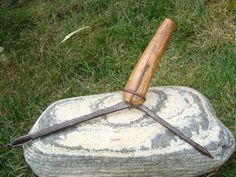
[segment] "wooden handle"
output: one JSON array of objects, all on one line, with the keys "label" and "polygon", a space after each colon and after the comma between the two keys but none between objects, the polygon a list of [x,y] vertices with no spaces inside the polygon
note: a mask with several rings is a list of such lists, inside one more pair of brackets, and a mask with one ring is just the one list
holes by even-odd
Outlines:
[{"label": "wooden handle", "polygon": [[171,36],[176,26],[174,22],[170,19],[165,19],[150,42],[141,56],[132,73],[123,92],[123,101],[132,105],[135,106],[141,105],[145,100],[145,97],[147,93],[151,80],[158,66],[170,39]]}]

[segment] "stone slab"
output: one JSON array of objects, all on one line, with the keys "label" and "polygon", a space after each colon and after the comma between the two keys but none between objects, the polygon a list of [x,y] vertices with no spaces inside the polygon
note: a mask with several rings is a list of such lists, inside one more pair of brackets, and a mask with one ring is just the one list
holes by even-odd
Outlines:
[{"label": "stone slab", "polygon": [[[178,176],[185,177],[197,176],[215,170],[225,162],[233,152],[235,148],[235,141],[232,134],[217,118],[213,109],[209,102],[202,94],[195,90],[187,87],[167,86],[169,87],[158,87],[150,88],[147,95],[147,100],[144,104],[161,117],[195,141],[208,149],[215,159],[212,159],[202,155],[191,146],[173,134],[171,132],[141,111],[134,109],[129,109],[106,115],[40,139],[32,141],[24,146],[24,153],[25,159],[35,174],[41,177],[79,177],[101,176],[122,177],[127,176],[170,177],[174,177]],[[42,114],[32,128],[30,132],[34,132],[42,129],[106,107],[116,104],[122,100],[122,92],[114,92],[66,99],[58,101],[49,106]]]}]

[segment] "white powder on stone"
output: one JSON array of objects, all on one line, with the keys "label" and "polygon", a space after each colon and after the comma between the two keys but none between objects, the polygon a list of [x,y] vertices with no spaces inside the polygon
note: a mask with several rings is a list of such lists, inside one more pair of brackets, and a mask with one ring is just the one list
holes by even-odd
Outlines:
[{"label": "white powder on stone", "polygon": [[[125,110],[110,114],[105,118],[98,118],[95,122],[83,124],[77,127],[76,131],[61,135],[58,140],[54,141],[63,147],[57,147],[51,144],[43,144],[42,141],[38,140],[34,142],[33,146],[43,152],[55,154],[80,155],[84,154],[94,156],[125,157],[129,157],[150,156],[156,154],[164,154],[191,148],[193,147],[180,139],[170,141],[170,145],[166,147],[152,148],[152,139],[159,135],[165,134],[168,130],[158,123],[154,121],[142,127],[140,122],[134,123],[129,126],[129,124],[142,118],[144,114],[140,111],[133,109],[129,110]],[[181,95],[176,91],[171,88],[165,88],[164,92],[168,95],[168,100],[166,100],[165,105],[158,113],[158,115],[179,129],[190,126],[192,120],[194,115],[199,115],[200,111],[201,111],[190,95],[186,92]],[[113,105],[121,101],[122,97],[121,91],[117,93],[104,94],[82,97],[82,100],[70,99],[70,103],[57,104],[55,107],[55,117],[57,122],[62,122],[92,112],[91,107],[92,104],[97,102],[98,98],[103,98],[106,96],[113,95],[105,99],[100,109]],[[217,126],[213,116],[207,112],[207,114],[209,121],[209,129],[207,130],[199,129],[199,133],[192,131],[192,139],[203,146],[207,145],[211,141],[219,141],[220,126]],[[157,103],[157,95],[150,91],[144,104],[150,108]],[[90,151],[80,150],[75,148],[68,150],[69,147],[78,147],[80,146]],[[130,150],[136,150],[133,152],[122,153],[123,149]],[[198,95],[199,93],[186,87],[185,89]],[[118,127],[110,126],[110,124],[119,125]],[[183,98],[187,96],[188,102]],[[205,99],[200,96],[202,102]],[[203,104],[205,111],[207,106]],[[143,123],[149,119],[146,118]],[[196,120],[194,121],[198,122],[201,120]],[[159,87],[160,91],[163,88]],[[65,145],[67,148],[63,148]]]}]

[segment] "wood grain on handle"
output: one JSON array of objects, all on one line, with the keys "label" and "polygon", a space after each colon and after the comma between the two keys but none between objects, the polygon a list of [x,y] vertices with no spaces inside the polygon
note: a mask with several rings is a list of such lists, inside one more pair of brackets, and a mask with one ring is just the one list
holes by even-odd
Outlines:
[{"label": "wood grain on handle", "polygon": [[132,73],[123,92],[123,101],[132,105],[135,106],[141,105],[145,100],[145,97],[149,87],[152,78],[158,66],[166,48],[167,48],[168,43],[172,34],[175,29],[175,23],[170,19],[165,19],[150,42],[141,56]]}]

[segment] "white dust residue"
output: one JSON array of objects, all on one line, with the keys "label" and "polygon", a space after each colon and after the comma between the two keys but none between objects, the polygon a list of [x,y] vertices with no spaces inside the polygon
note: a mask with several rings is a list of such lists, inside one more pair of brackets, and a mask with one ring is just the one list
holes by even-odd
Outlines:
[{"label": "white dust residue", "polygon": [[[140,122],[137,121],[143,117],[144,113],[132,109],[130,110],[125,110],[110,114],[106,119],[97,119],[97,121],[90,124],[84,124],[78,127],[74,132],[70,132],[65,135],[61,135],[55,142],[62,147],[58,147],[48,144],[44,144],[40,141],[35,141],[34,146],[42,152],[54,154],[73,155],[79,156],[84,154],[94,156],[125,157],[133,157],[150,156],[156,154],[163,154],[170,153],[186,149],[192,149],[193,147],[180,139],[170,141],[168,146],[152,149],[152,140],[158,135],[164,135],[168,130],[158,123],[154,121],[149,121],[153,118],[148,117]],[[184,95],[180,95],[178,91],[170,88],[158,88],[159,90],[163,90],[167,95],[168,101],[167,99],[164,106],[157,114],[178,129],[187,128],[191,125],[191,121],[194,117],[199,115],[201,111],[191,95],[187,91]],[[62,122],[91,112],[92,110],[90,109],[91,103],[97,103],[98,97],[101,98],[106,96],[109,94],[103,95],[83,97],[82,101],[73,101],[68,104],[63,104],[56,106],[55,112],[55,116],[58,122]],[[219,142],[219,137],[220,127],[216,124],[215,117],[210,114],[203,103],[205,111],[206,110],[210,128],[203,131],[200,125],[199,133],[193,131],[191,139],[192,139],[203,146],[205,146],[211,142]],[[121,101],[121,92],[119,92],[100,103],[101,107],[98,109],[113,105]],[[149,92],[145,105],[151,108],[156,105],[158,96],[154,92]],[[202,102],[205,102],[204,98],[200,97]],[[148,120],[150,124],[141,124],[147,122]],[[84,149],[76,149],[76,147],[81,147]],[[190,93],[194,91],[189,88]],[[200,122],[202,120],[195,120],[196,122]],[[68,146],[73,148],[68,150]],[[188,101],[184,100],[187,96]],[[123,152],[124,148],[128,151]],[[138,123],[133,123],[135,120]]]}]

